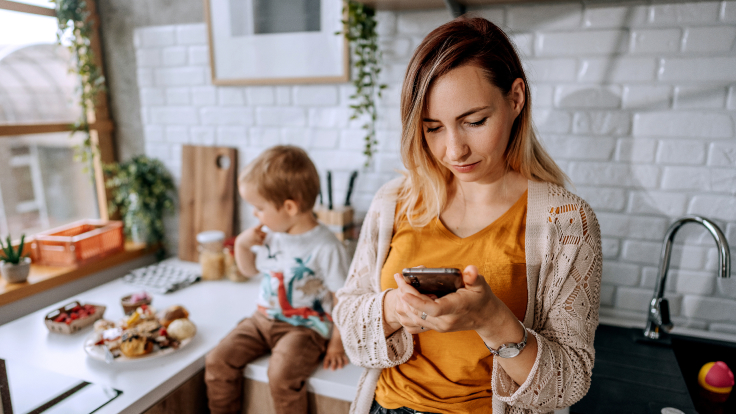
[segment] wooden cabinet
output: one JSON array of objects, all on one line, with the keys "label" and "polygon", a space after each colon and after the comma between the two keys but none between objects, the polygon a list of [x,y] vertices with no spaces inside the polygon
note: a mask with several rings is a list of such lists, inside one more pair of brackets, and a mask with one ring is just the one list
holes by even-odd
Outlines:
[{"label": "wooden cabinet", "polygon": [[[270,389],[267,383],[253,380],[246,378],[244,386],[244,406],[241,414],[274,414],[273,401],[270,396]],[[308,392],[309,414],[348,414],[350,407],[350,402],[338,400]]]},{"label": "wooden cabinet", "polygon": [[[204,380],[204,370],[201,370],[190,379],[146,411],[144,414],[196,414],[209,413],[209,409],[207,404],[206,387]],[[268,384],[246,378],[244,384],[244,403],[242,414],[273,414],[274,410]],[[350,406],[350,402],[338,400],[320,395],[309,393],[309,414],[348,414]],[[2,414],[2,409],[0,405],[0,414]]]}]

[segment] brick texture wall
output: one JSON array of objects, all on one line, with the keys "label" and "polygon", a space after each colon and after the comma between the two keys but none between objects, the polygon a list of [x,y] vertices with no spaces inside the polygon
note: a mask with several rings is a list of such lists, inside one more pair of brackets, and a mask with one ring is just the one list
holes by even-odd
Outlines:
[{"label": "brick texture wall", "polygon": [[[736,50],[736,1],[649,4],[624,2],[505,5],[472,10],[507,29],[521,53],[531,81],[535,123],[546,147],[571,178],[577,192],[593,206],[602,227],[604,260],[601,315],[642,320],[654,287],[663,237],[670,223],[684,214],[700,214],[718,222],[732,246],[736,246]],[[284,142],[306,147],[323,175],[326,170],[334,171],[336,200],[343,200],[350,170],[361,168],[354,200],[357,209],[365,211],[375,191],[402,168],[397,150],[400,133],[399,92],[405,68],[413,49],[430,30],[452,18],[446,10],[379,13],[379,28],[384,59],[382,81],[389,86],[380,102],[378,131],[379,149],[372,166],[363,170],[361,123],[348,121],[350,84],[220,87],[211,85],[205,24],[137,28],[135,35],[136,57],[147,154],[162,159],[178,178],[182,144],[237,146],[244,164],[269,146]],[[711,236],[696,225],[686,225],[677,236],[666,292],[675,325],[736,335],[736,279],[715,279],[718,255]],[[241,206],[244,227],[251,222],[246,206]],[[169,222],[173,243],[176,238],[176,217]]]}]

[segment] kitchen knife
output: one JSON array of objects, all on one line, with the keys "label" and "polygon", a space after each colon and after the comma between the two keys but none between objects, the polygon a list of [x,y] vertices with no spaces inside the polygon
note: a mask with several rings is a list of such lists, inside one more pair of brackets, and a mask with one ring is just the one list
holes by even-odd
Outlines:
[{"label": "kitchen knife", "polygon": [[344,204],[346,207],[350,206],[350,201],[354,186],[354,184],[358,174],[358,171],[353,171],[351,174],[347,191],[345,202]]},{"label": "kitchen knife", "polygon": [[327,170],[327,188],[328,206],[328,210],[332,210],[333,208],[332,186],[332,179],[331,172]]}]

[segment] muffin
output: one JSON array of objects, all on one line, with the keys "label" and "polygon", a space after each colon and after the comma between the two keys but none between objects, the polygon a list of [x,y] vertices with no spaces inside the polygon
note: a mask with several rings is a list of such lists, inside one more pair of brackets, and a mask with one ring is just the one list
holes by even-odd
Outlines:
[{"label": "muffin", "polygon": [[180,319],[184,319],[188,318],[189,314],[187,310],[182,306],[178,305],[174,305],[166,309],[163,316],[160,321],[161,325],[168,328],[169,324],[175,320]]}]

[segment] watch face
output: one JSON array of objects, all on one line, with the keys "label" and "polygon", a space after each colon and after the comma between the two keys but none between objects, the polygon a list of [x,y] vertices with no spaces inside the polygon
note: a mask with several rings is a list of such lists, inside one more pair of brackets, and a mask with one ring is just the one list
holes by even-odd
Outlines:
[{"label": "watch face", "polygon": [[510,347],[502,346],[502,348],[498,350],[499,357],[504,358],[512,358],[517,356],[520,352],[520,350],[514,347]]}]

